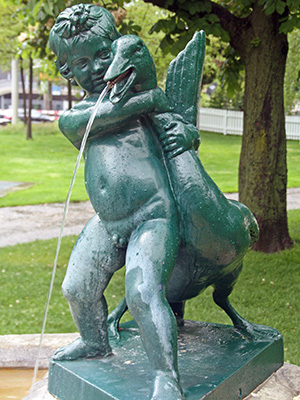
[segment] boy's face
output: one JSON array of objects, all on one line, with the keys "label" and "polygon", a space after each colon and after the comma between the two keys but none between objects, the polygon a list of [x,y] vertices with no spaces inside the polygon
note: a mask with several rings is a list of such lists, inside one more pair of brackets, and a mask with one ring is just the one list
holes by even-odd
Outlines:
[{"label": "boy's face", "polygon": [[112,42],[108,39],[94,34],[90,34],[85,41],[81,40],[71,47],[70,48],[70,54],[67,55],[67,63],[74,76],[76,82],[86,91],[91,94],[94,93],[100,93],[107,84],[102,80],[108,68],[112,61],[113,57],[111,50],[111,46]]}]

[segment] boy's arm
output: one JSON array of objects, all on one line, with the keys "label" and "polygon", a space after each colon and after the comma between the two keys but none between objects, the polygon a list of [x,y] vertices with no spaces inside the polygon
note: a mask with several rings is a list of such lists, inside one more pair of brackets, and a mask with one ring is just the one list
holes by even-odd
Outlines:
[{"label": "boy's arm", "polygon": [[[154,112],[165,112],[171,110],[168,101],[163,91],[159,87],[151,90],[143,92],[128,95],[117,104],[113,104],[106,98],[100,105],[90,132],[88,137],[96,136],[104,134],[108,131],[121,125],[130,120],[131,118]],[[70,110],[65,112],[60,118],[59,123],[59,127],[62,132],[73,144],[77,148],[79,148],[89,119],[93,110],[93,108],[98,98],[97,96],[92,96],[79,103]]]}]

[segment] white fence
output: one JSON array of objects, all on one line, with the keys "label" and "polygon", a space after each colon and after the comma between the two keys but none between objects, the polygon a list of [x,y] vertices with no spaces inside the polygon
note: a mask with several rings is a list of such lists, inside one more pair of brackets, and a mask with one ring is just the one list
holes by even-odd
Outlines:
[{"label": "white fence", "polygon": [[[204,108],[200,107],[200,129],[205,131],[209,131],[223,133],[224,135],[228,134],[233,135],[243,135],[243,112],[238,111],[224,110],[220,109]],[[292,140],[300,140],[300,116],[286,116],[286,131],[287,139]]]}]

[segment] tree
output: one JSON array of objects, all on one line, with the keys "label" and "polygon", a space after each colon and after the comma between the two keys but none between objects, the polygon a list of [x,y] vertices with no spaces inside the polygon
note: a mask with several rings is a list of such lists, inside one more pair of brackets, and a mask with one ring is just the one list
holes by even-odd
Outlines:
[{"label": "tree", "polygon": [[[29,25],[27,34],[25,31],[25,25],[23,31],[19,36],[19,40],[21,44],[19,51],[22,57],[21,70],[21,75],[23,91],[24,113],[24,122],[27,126],[26,139],[31,141],[32,137],[32,120],[31,115],[32,109],[33,87],[33,66],[34,62],[33,57],[33,50],[30,44],[34,36],[35,27]],[[27,109],[25,89],[23,73],[23,59],[27,59],[29,66],[29,80],[28,103],[28,109]]]},{"label": "tree", "polygon": [[12,1],[6,1],[0,0],[0,3],[2,7],[0,30],[1,34],[1,66],[4,66],[10,62],[11,58],[19,58],[23,92],[24,114],[24,121],[27,125],[26,139],[32,139],[31,124],[31,115],[30,111],[27,119],[25,84],[24,81],[24,59],[28,60],[29,68],[29,84],[30,88],[29,93],[29,110],[31,109],[32,101],[32,90],[33,68],[33,60],[31,56],[32,52],[30,48],[29,50],[27,44],[32,38],[32,34],[27,28],[24,19],[20,13],[16,2]]},{"label": "tree", "polygon": [[119,30],[121,34],[126,34],[130,33],[135,34],[142,38],[146,44],[154,60],[156,68],[158,82],[159,86],[164,87],[166,79],[167,71],[169,64],[174,57],[169,53],[164,55],[159,45],[163,38],[163,34],[159,32],[155,32],[151,34],[149,32],[152,26],[161,18],[168,16],[168,12],[150,4],[146,4],[142,1],[130,1],[129,5],[123,4],[126,11],[126,15],[121,24]]},{"label": "tree", "polygon": [[[244,71],[239,67],[240,76],[232,82],[232,80],[228,79],[228,74],[232,72],[229,67],[228,63],[229,59],[228,54],[232,52],[230,45],[212,35],[207,35],[206,51],[205,56],[205,60],[203,72],[203,87],[201,95],[201,103],[202,107],[219,108],[230,110],[243,110]],[[214,85],[215,89],[211,92],[210,84]]]},{"label": "tree", "polygon": [[27,140],[32,139],[32,120],[31,116],[32,108],[33,86],[33,59],[31,53],[29,56],[29,89],[28,114],[26,124],[27,122],[27,133],[26,138]]},{"label": "tree", "polygon": [[0,20],[0,38],[1,47],[0,45],[1,67],[10,66],[11,59],[15,57],[18,51],[19,44],[17,38],[22,29],[22,22],[17,18],[16,13],[16,5],[12,1],[8,1],[0,0],[1,11]]},{"label": "tree", "polygon": [[166,33],[162,43],[163,48],[176,52],[186,44],[196,30],[202,29],[230,42],[233,52],[231,58],[232,68],[228,70],[233,76],[238,74],[240,64],[245,66],[244,129],[239,169],[239,198],[254,212],[260,227],[260,238],[254,249],[266,252],[275,252],[293,246],[288,230],[286,206],[286,190],[287,180],[285,124],[283,94],[284,77],[288,47],[287,33],[300,26],[300,0],[255,0],[219,1],[143,0],[173,12],[171,16],[157,23],[152,30],[162,30]]},{"label": "tree", "polygon": [[[1,44],[0,48],[1,64],[1,68],[5,69],[7,68],[11,69],[11,59],[17,59],[19,54],[20,44],[18,37],[23,28],[22,20],[21,22],[16,15],[16,5],[11,1],[6,1],[0,0],[1,9],[0,22],[0,30]],[[19,57],[20,63],[20,69],[23,85],[23,66],[22,59],[23,58]],[[22,84],[23,92],[23,100],[25,95],[24,87]]]}]

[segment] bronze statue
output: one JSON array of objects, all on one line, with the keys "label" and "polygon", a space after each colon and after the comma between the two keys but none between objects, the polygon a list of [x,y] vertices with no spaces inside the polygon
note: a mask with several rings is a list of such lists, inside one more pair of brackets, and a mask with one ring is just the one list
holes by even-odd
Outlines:
[{"label": "bronze statue", "polygon": [[112,15],[103,8],[86,4],[69,7],[59,15],[50,35],[50,45],[57,57],[56,64],[62,76],[76,83],[86,91],[87,96],[59,119],[59,126],[63,134],[78,148],[93,108],[106,83],[124,74],[100,105],[85,148],[85,185],[96,214],[81,233],[72,252],[62,290],[69,303],[74,320],[81,336],[78,340],[56,352],[53,360],[70,360],[111,355],[107,329],[107,308],[104,291],[115,272],[126,265],[126,299],[110,318],[110,328],[114,330],[127,305],[139,328],[141,337],[155,375],[151,399],[179,400],[184,398],[180,383],[177,362],[177,327],[174,311],[182,324],[184,301],[197,295],[210,285],[214,286],[214,301],[228,314],[237,330],[252,340],[269,332],[268,328],[252,324],[240,317],[230,304],[228,298],[242,268],[243,258],[248,248],[258,239],[258,229],[255,219],[249,210],[241,203],[227,200],[206,172],[196,153],[199,143],[199,135],[196,126],[197,107],[204,55],[205,37],[204,32],[198,32],[186,48],[170,65],[165,93],[157,86],[155,66],[147,48],[140,38],[130,35],[120,36],[116,29]]}]

